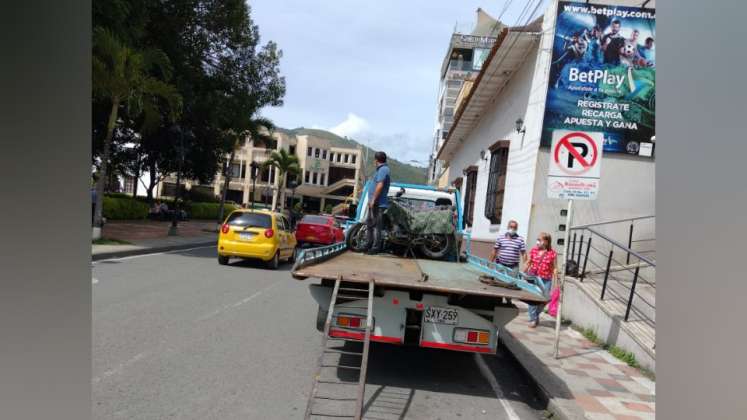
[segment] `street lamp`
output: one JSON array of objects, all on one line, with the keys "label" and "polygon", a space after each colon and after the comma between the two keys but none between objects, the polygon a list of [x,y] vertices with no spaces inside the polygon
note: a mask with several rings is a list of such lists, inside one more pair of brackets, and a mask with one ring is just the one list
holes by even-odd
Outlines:
[{"label": "street lamp", "polygon": [[522,136],[520,148],[523,149],[524,137],[526,132],[526,128],[525,128],[523,119],[520,116],[515,122],[517,134],[522,134]]},{"label": "street lamp", "polygon": [[256,181],[258,170],[260,165],[255,161],[250,162],[251,173],[252,183],[251,204],[251,208],[253,211],[254,207],[255,199]]},{"label": "street lamp", "polygon": [[175,198],[175,202],[172,219],[172,223],[169,230],[168,235],[173,236],[177,235],[178,219],[180,212],[180,206],[179,202],[180,196],[180,186],[182,169],[185,158],[185,153],[183,141],[183,133],[181,127],[175,126],[172,131],[176,131],[179,139],[177,144],[178,164]]},{"label": "street lamp", "polygon": [[288,182],[288,187],[290,187],[292,192],[289,212],[291,216],[291,223],[294,228],[295,226],[295,214],[294,205],[295,191],[298,186],[298,182],[294,175],[294,178],[290,179]]}]

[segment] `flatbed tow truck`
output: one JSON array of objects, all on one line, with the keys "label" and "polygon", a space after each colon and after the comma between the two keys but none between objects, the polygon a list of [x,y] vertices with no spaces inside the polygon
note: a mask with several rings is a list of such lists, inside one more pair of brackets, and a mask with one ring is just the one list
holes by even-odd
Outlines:
[{"label": "flatbed tow truck", "polygon": [[[323,247],[303,250],[298,256],[291,273],[298,280],[315,279],[319,281],[309,285],[311,294],[318,304],[317,329],[323,332],[323,347],[305,418],[361,418],[369,345],[371,341],[391,344],[490,354],[496,353],[499,329],[518,315],[518,309],[510,300],[538,303],[547,301],[532,277],[470,254],[469,235],[465,235],[466,253],[455,261],[442,261],[386,255],[368,255],[348,251],[345,242]],[[408,185],[404,197],[421,195],[451,196],[461,220],[457,191]],[[357,371],[359,377],[354,381],[344,381],[344,375],[324,375],[330,369]],[[368,184],[361,195],[363,199],[355,220],[365,220],[365,201]],[[352,351],[344,344],[348,341],[362,342],[362,351]],[[355,396],[345,390],[345,386],[356,388]]]}]

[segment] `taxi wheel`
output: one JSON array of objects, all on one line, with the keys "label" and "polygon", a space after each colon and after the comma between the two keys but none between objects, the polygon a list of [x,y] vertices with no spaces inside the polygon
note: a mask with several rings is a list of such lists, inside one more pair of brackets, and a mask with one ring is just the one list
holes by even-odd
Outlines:
[{"label": "taxi wheel", "polygon": [[275,270],[279,267],[279,251],[277,251],[271,260],[270,259],[267,263],[268,268]]},{"label": "taxi wheel", "polygon": [[229,261],[229,257],[228,256],[218,255],[218,263],[221,265],[227,265]]},{"label": "taxi wheel", "polygon": [[292,264],[295,263],[298,251],[298,250],[299,249],[294,247],[291,254],[288,259],[288,262]]}]

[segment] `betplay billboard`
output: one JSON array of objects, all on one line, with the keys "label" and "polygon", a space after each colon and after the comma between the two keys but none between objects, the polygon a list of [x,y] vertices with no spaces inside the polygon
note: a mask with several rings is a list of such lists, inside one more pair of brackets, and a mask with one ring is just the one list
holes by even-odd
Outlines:
[{"label": "betplay billboard", "polygon": [[655,134],[655,11],[650,9],[559,1],[541,143],[550,146],[553,130],[575,130],[589,132],[602,132],[604,136],[604,152],[639,154],[641,143],[648,143]]}]

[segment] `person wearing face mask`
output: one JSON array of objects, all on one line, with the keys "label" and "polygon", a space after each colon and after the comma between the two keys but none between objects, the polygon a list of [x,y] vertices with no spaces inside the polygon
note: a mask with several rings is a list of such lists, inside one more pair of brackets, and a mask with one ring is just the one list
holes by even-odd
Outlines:
[{"label": "person wearing face mask", "polygon": [[[527,274],[539,277],[540,281],[539,285],[543,290],[545,297],[549,298],[553,280],[557,280],[556,260],[557,254],[552,248],[551,244],[552,240],[550,234],[543,232],[539,234],[536,245],[530,251],[528,260],[525,269]],[[536,328],[539,322],[539,318],[545,304],[529,305],[529,316],[530,328]]]},{"label": "person wearing face mask", "polygon": [[520,262],[526,261],[526,245],[524,239],[517,234],[518,224],[515,220],[508,221],[508,230],[503,236],[499,236],[494,244],[494,248],[490,255],[489,260],[495,262],[512,269],[518,268]]}]

